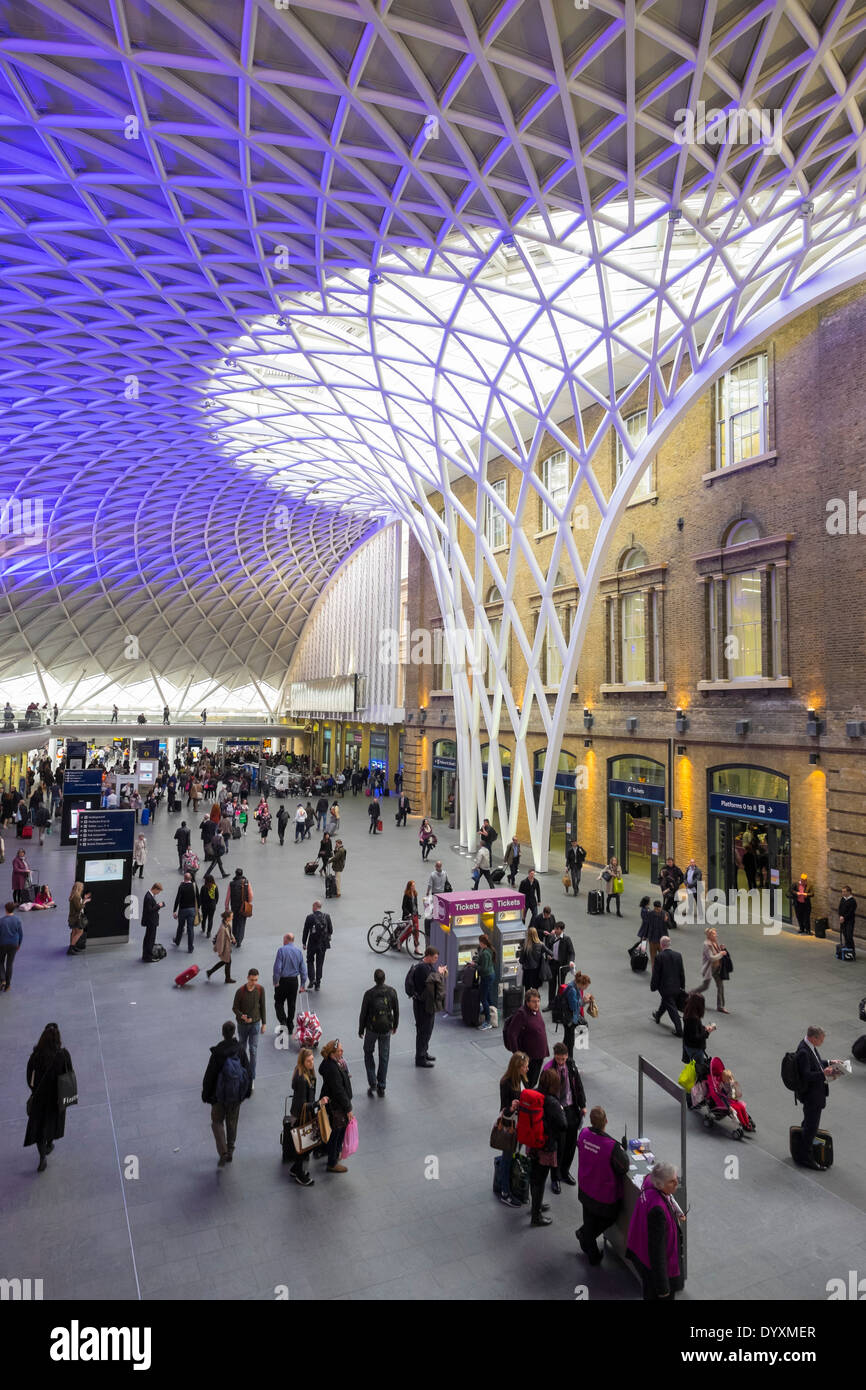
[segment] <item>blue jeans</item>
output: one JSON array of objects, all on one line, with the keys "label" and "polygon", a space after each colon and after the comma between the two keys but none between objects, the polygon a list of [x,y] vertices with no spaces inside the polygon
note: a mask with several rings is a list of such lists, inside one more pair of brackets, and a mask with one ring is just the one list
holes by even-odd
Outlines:
[{"label": "blue jeans", "polygon": [[251,1077],[254,1081],[256,1074],[256,1067],[258,1036],[261,1026],[259,1022],[249,1023],[239,1021],[237,1025],[238,1037],[241,1044],[247,1051],[250,1063]]},{"label": "blue jeans", "polygon": [[495,1007],[498,993],[495,972],[488,975],[479,977],[480,1003],[486,1023],[490,1023],[490,1012],[491,1006]]},{"label": "blue jeans", "polygon": [[295,842],[297,842],[304,839],[305,835],[305,823],[296,821],[295,824]]},{"label": "blue jeans", "polygon": [[[385,1091],[389,1059],[391,1040],[391,1032],[381,1034],[367,1029],[364,1036],[363,1049],[368,1087],[377,1087],[380,1091]],[[374,1052],[378,1042],[378,1072],[374,1066]]]},{"label": "blue jeans", "polygon": [[195,916],[195,908],[181,908],[178,912],[177,927],[174,944],[179,945],[182,938],[184,927],[187,929],[188,949],[191,952],[194,948]]}]

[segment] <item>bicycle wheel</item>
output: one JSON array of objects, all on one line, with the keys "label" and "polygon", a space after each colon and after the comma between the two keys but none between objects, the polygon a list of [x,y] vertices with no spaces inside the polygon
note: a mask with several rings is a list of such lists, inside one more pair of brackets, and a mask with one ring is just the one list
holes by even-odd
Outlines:
[{"label": "bicycle wheel", "polygon": [[389,950],[391,943],[391,932],[384,922],[372,924],[367,934],[368,945],[375,953],[385,953]]},{"label": "bicycle wheel", "polygon": [[426,947],[426,941],[423,932],[419,926],[418,935],[416,939],[413,933],[410,933],[405,942],[406,952],[416,959],[422,959],[424,955]]}]

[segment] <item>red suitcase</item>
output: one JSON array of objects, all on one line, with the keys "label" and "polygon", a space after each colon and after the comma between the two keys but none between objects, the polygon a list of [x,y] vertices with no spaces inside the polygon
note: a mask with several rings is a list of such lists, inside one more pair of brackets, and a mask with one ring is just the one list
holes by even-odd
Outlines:
[{"label": "red suitcase", "polygon": [[377,823],[377,830],[379,833],[383,832],[383,822],[380,818]]},{"label": "red suitcase", "polygon": [[200,972],[199,966],[193,965],[179,974],[175,979],[175,986],[182,988],[195,978]]},{"label": "red suitcase", "polygon": [[21,838],[24,839],[31,839],[33,836],[33,826],[27,824],[22,827]]}]

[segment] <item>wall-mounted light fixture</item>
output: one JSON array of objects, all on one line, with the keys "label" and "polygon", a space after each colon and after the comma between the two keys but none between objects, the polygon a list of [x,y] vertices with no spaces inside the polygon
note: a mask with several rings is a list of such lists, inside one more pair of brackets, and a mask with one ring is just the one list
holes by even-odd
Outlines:
[{"label": "wall-mounted light fixture", "polygon": [[813,752],[809,754],[809,761],[810,765],[814,765],[818,764],[820,760],[820,756],[818,752]]},{"label": "wall-mounted light fixture", "polygon": [[751,720],[740,720],[735,722],[735,732],[739,735],[746,735],[750,732]]},{"label": "wall-mounted light fixture", "polygon": [[584,728],[589,731],[592,728],[594,720],[594,716],[588,707],[585,707],[583,711],[583,716]]},{"label": "wall-mounted light fixture", "polygon": [[818,736],[822,734],[826,728],[823,720],[819,719],[815,709],[810,707],[807,711],[807,735],[812,736]]},{"label": "wall-mounted light fixture", "polygon": [[684,710],[678,707],[676,710],[675,727],[677,733],[682,734],[686,732],[688,728],[689,722]]},{"label": "wall-mounted light fixture", "polygon": [[632,733],[636,733],[638,726],[638,721],[637,717],[626,718],[625,725],[627,732]]},{"label": "wall-mounted light fixture", "polygon": [[680,757],[686,755],[687,750],[686,745],[681,744],[677,746],[677,753]]},{"label": "wall-mounted light fixture", "polygon": [[584,748],[588,748],[592,746],[592,738],[584,738]]},{"label": "wall-mounted light fixture", "polygon": [[425,724],[427,719],[427,713],[428,713],[426,708],[421,708],[419,712],[419,724]]}]

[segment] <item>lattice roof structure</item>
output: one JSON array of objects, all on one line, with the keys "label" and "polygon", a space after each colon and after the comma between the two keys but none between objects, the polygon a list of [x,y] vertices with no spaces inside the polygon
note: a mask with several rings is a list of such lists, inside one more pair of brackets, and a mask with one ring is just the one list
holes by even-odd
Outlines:
[{"label": "lattice roof structure", "polygon": [[[453,480],[466,475],[478,486],[477,524],[487,504],[486,465],[500,455],[526,474],[519,510],[505,519],[532,564],[522,509],[541,487],[534,463],[544,436],[557,438],[576,466],[549,575],[537,574],[549,618],[551,576],[567,557],[581,589],[581,614],[562,656],[573,673],[606,543],[646,463],[691,397],[752,343],[810,303],[862,277],[864,260],[866,5],[845,0],[765,0],[764,4],[546,0],[393,0],[240,0],[232,6],[173,0],[16,0],[0,9],[0,263],[3,339],[0,361],[0,427],[7,498],[53,497],[71,485],[69,513],[53,514],[43,570],[3,565],[7,604],[0,634],[39,659],[44,635],[15,622],[22,598],[55,617],[55,635],[103,651],[120,560],[103,570],[98,529],[81,538],[81,566],[54,556],[90,526],[93,498],[113,528],[129,524],[127,590],[149,609],[163,563],[173,610],[208,591],[197,534],[242,563],[246,577],[211,592],[214,626],[245,633],[236,664],[195,623],[173,647],[165,621],[155,667],[241,685],[244,671],[273,687],[305,611],[257,647],[251,629],[275,633],[297,589],[266,536],[292,498],[315,507],[313,572],[328,571],[380,519],[401,515],[425,546],[453,645],[490,553],[461,554],[455,544]],[[552,709],[533,687],[519,710],[505,683],[488,699],[468,678],[454,683],[461,726],[461,780],[480,811],[490,795],[468,750],[482,719],[493,744],[503,719],[520,739],[535,703],[555,747],[568,695]],[[581,487],[588,487],[600,528],[590,564],[582,567],[566,522]],[[593,473],[593,451],[612,426],[631,461],[610,497]],[[106,620],[97,643],[69,624],[70,603],[90,564],[94,603],[82,627]],[[164,550],[134,540],[136,469]],[[649,393],[648,439],[636,450],[622,422],[639,390]],[[596,432],[572,445],[558,427],[590,403],[600,406]],[[546,776],[532,838],[537,860],[554,783]],[[510,578],[494,568],[509,630]]]}]

